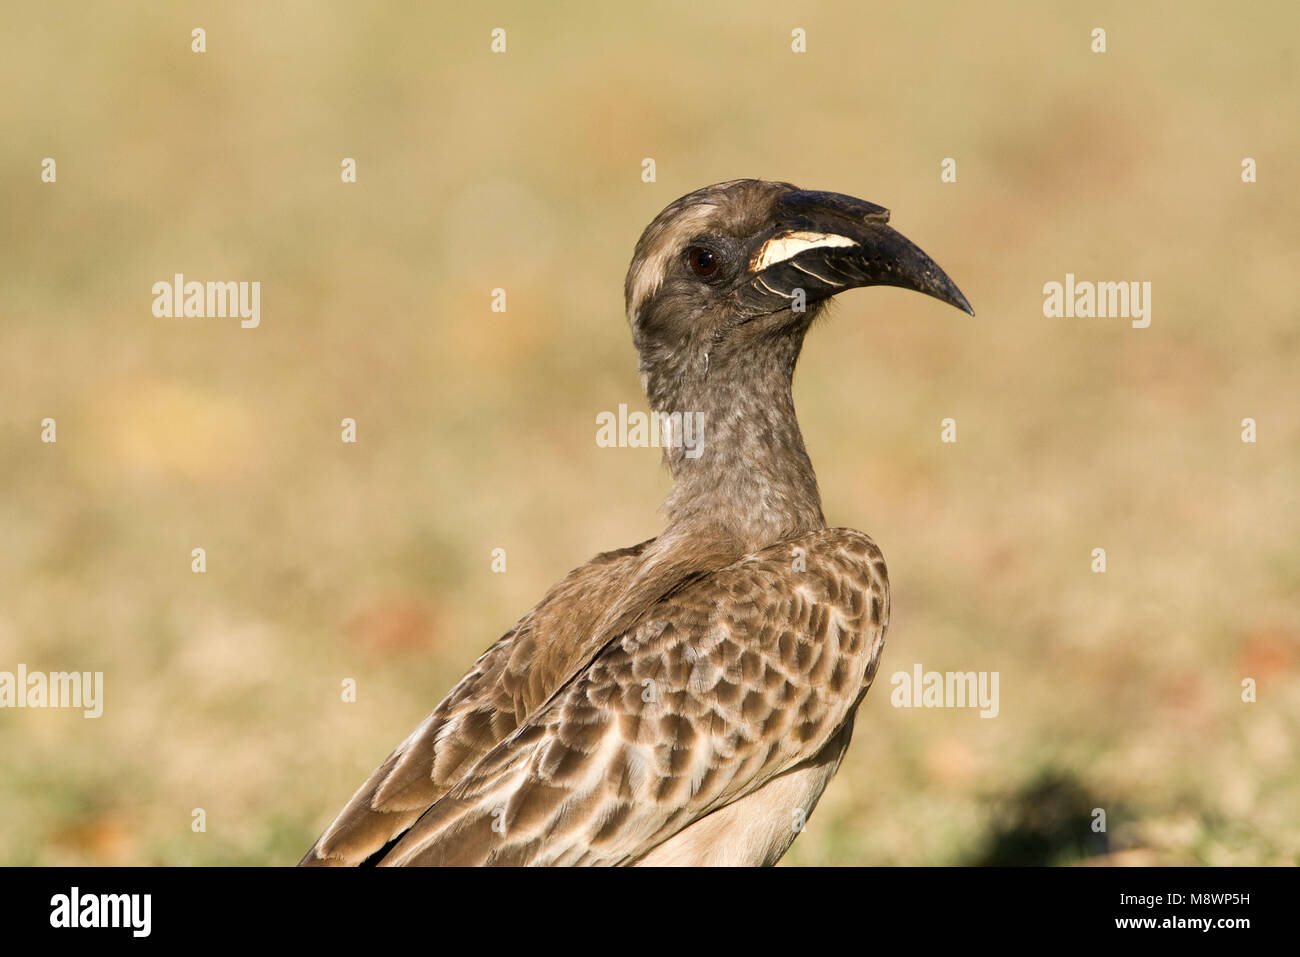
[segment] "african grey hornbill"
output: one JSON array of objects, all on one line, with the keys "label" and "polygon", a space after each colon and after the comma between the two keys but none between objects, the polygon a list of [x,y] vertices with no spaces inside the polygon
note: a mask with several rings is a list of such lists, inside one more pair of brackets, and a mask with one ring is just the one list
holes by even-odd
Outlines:
[{"label": "african grey hornbill", "polygon": [[807,329],[832,295],[854,286],[891,285],[916,290],[971,312],[961,292],[931,259],[887,224],[888,210],[847,196],[758,180],[736,180],[700,189],[667,206],[642,233],[626,279],[626,303],[645,389],[655,411],[703,413],[705,429],[697,453],[678,441],[665,444],[665,458],[675,480],[659,538],[606,554],[571,572],[495,644],[364,784],[304,858],[302,864],[773,864],[785,853],[840,763],[850,739],[856,710],[874,677],[890,610],[885,564],[872,539],[852,529],[827,528],[792,402],[792,375]]}]

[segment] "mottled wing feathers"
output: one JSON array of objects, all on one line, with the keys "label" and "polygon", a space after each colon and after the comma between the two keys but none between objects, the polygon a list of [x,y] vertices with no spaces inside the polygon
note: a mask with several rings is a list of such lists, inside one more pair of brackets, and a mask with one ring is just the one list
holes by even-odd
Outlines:
[{"label": "mottled wing feathers", "polygon": [[[301,862],[305,865],[353,865],[363,863],[399,835],[550,696],[595,650],[582,640],[590,616],[586,609],[591,603],[609,605],[627,581],[649,541],[633,547],[604,553],[567,575],[513,629],[492,645],[430,715],[396,748],[358,791]],[[567,634],[571,640],[555,640]]]},{"label": "mottled wing feathers", "polygon": [[755,791],[774,777],[815,757],[848,722],[874,674],[889,610],[884,565],[877,548],[861,533],[835,528],[773,546],[692,582],[660,600],[635,626],[611,642],[536,713],[488,751],[397,840],[380,864],[630,864],[693,822]]}]

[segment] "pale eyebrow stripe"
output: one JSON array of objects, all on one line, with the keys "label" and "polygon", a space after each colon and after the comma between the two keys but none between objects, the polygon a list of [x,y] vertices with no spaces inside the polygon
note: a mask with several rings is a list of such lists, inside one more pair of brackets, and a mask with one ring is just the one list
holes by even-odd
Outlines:
[{"label": "pale eyebrow stripe", "polygon": [[753,258],[750,265],[751,270],[760,271],[774,264],[787,260],[800,253],[809,249],[825,247],[838,247],[858,245],[855,241],[843,235],[806,231],[798,231],[774,237],[768,240]]}]

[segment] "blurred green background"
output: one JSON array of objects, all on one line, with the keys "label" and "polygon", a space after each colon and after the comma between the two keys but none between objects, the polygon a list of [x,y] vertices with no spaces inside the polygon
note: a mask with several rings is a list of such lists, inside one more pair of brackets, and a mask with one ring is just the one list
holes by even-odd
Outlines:
[{"label": "blurred green background", "polygon": [[[595,413],[644,405],[622,305],[622,278],[641,227],[679,194],[718,180],[751,175],[853,194],[893,209],[893,222],[948,270],[976,308],[976,320],[899,289],[854,290],[809,337],[795,393],[830,523],[867,530],[886,552],[894,613],[877,686],[863,704],[851,753],[786,864],[1295,863],[1300,856],[1300,485],[1297,52],[1296,4],[746,3],[376,5],[242,2],[9,4],[0,45],[0,670],[103,670],[106,711],[97,721],[71,711],[0,711],[0,862],[11,864],[293,864],[363,780],[483,650],[573,565],[656,534],[668,480],[655,451],[596,447]],[[919,662],[927,669],[1000,671],[1001,715],[890,708],[888,675]],[[153,318],[151,285],[179,271],[191,279],[261,281],[261,325]],[[1152,282],[1152,324],[1042,317],[1042,285],[1065,276]],[[939,444],[939,421],[957,419],[958,444]],[[340,442],[342,417],[358,420],[358,444]],[[508,312],[489,311],[491,288],[508,289]],[[1107,29],[1108,53],[1090,53],[1090,30]],[[507,53],[489,52],[491,28],[507,29]],[[45,416],[58,420],[58,444],[39,442]],[[41,158],[57,159],[57,184],[40,182]],[[191,548],[207,549],[207,574],[190,572]],[[342,158],[357,159],[358,183],[340,183]],[[1090,572],[1092,548],[1107,548],[1108,573]],[[1258,444],[1240,441],[1242,418],[1258,420]],[[1091,808],[1107,809],[1107,834],[1089,830]],[[957,159],[958,182],[940,183],[942,158]],[[1258,183],[1240,181],[1245,156],[1259,161]],[[792,28],[807,30],[807,54],[790,52]],[[207,30],[207,53],[190,52],[192,28]],[[357,703],[340,701],[340,681],[357,679]],[[1242,678],[1258,681],[1258,702],[1241,702]],[[657,182],[641,182],[642,158],[657,160]],[[507,549],[507,573],[490,571],[495,547]],[[192,809],[206,811],[207,832],[191,832]]]}]

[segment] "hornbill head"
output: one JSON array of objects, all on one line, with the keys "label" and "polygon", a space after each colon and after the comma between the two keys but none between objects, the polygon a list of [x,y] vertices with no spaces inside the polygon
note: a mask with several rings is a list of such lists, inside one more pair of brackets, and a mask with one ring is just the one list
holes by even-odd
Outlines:
[{"label": "hornbill head", "polygon": [[768,354],[792,366],[809,323],[831,297],[844,290],[860,286],[891,285],[922,292],[974,315],[963,294],[931,258],[888,224],[888,209],[838,193],[803,190],[787,183],[743,179],[713,185],[688,194],[664,209],[640,236],[625,285],[627,309],[652,403],[673,398],[662,394],[669,383],[697,379],[730,362],[752,363]]}]

